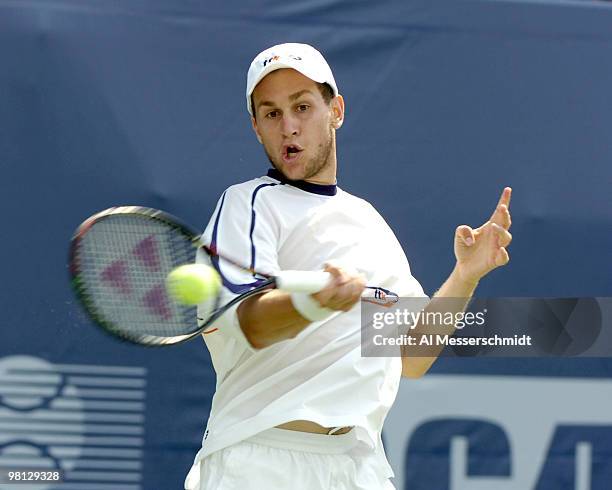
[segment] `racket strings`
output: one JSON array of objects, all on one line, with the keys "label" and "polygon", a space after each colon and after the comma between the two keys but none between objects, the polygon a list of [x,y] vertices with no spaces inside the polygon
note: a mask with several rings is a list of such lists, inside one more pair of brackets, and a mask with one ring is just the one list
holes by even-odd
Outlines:
[{"label": "racket strings", "polygon": [[106,323],[108,328],[114,329],[132,337],[146,336],[169,337],[185,334],[197,328],[194,319],[196,315],[195,307],[182,306],[171,301],[166,294],[165,281],[167,274],[178,265],[194,262],[196,250],[189,237],[165,222],[139,216],[128,217],[124,215],[117,219],[110,216],[96,223],[81,239],[77,253],[80,269],[78,277],[80,292],[100,319]]}]

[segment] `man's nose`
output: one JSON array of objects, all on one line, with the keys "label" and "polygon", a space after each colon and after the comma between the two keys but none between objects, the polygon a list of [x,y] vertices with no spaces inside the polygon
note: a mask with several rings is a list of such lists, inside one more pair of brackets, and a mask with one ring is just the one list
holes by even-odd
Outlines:
[{"label": "man's nose", "polygon": [[282,116],[281,129],[283,137],[297,136],[299,133],[299,122],[295,116],[291,114],[286,114]]}]

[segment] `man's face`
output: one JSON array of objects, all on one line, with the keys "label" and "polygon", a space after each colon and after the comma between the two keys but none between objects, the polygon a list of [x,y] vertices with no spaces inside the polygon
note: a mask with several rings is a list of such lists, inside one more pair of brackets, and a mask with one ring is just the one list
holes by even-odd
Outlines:
[{"label": "man's face", "polygon": [[316,83],[293,69],[279,69],[268,74],[256,87],[253,93],[254,117],[252,121],[253,127],[272,165],[291,180],[306,180],[319,183],[335,183],[336,171],[335,140],[334,129],[341,125],[343,114],[343,102],[340,96],[333,99],[330,105],[326,103]]}]

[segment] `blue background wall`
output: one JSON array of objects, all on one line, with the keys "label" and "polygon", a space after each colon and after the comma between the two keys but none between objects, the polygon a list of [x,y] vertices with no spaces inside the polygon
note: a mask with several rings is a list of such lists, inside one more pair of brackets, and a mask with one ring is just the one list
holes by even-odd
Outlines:
[{"label": "blue background wall", "polygon": [[[221,191],[228,185],[264,173],[268,163],[250,128],[243,95],[247,67],[256,52],[280,41],[311,42],[326,54],[347,104],[346,122],[339,134],[340,186],[371,201],[389,222],[405,247],[415,275],[432,294],[453,267],[452,234],[458,223],[478,225],[488,217],[504,185],[514,187],[511,264],[482,281],[480,296],[612,296],[612,138],[612,4],[593,1],[326,1],[258,1],[236,6],[215,1],[0,0],[0,207],[8,217],[0,245],[2,277],[0,367],[0,463],[13,464],[21,458],[82,469],[66,478],[79,488],[127,490],[179,488],[201,438],[214,382],[206,350],[200,340],[166,350],[145,350],[117,343],[90,326],[71,296],[66,267],[67,243],[76,225],[93,212],[116,204],[140,204],[165,209],[203,228]],[[608,359],[520,361],[440,360],[430,378],[403,386],[398,407],[445,390],[449,375],[470,375],[473,388],[493,374],[520,384],[497,384],[498,393],[471,390],[474,405],[499,400],[491,409],[506,437],[526,432],[519,419],[503,427],[509,401],[524,399],[520,382],[538,379],[545,385],[527,385],[533,402],[553,384],[588,378],[605,382],[582,393],[571,414],[558,415],[553,405],[538,416],[557,425],[598,426],[601,441],[574,434],[547,460],[547,444],[534,455],[534,476],[547,469],[544,483],[506,470],[505,489],[604,489],[612,477],[612,416],[587,415],[590,394],[612,410],[612,363]],[[394,466],[411,489],[428,488],[423,477],[403,470],[404,451],[418,443],[420,431],[394,415],[386,428],[404,435],[392,444]],[[590,487],[566,469],[578,443],[588,439],[592,451],[579,470],[590,474]],[[470,476],[492,461],[475,451],[467,480],[453,480],[454,489],[480,488]],[[106,449],[128,448],[123,473]],[[464,410],[447,399],[445,418],[465,419]],[[438,425],[437,434],[464,433],[461,425]],[[495,460],[502,466],[516,456],[513,444]],[[428,406],[422,403],[418,416],[426,425]],[[426,444],[418,450],[425,458],[435,450]],[[454,456],[450,454],[440,464],[448,469]],[[492,430],[476,423],[471,431]]]}]

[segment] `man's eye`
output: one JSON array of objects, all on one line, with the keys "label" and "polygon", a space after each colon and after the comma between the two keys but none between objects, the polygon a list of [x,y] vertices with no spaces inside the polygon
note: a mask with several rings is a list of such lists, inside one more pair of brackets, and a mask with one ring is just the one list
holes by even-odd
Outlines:
[{"label": "man's eye", "polygon": [[265,115],[267,116],[265,117],[270,118],[276,118],[278,115],[278,111],[271,111]]},{"label": "man's eye", "polygon": [[297,108],[298,112],[303,112],[307,110],[308,110],[309,106],[306,104],[300,104]]}]

